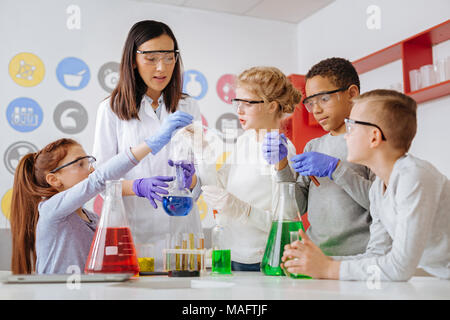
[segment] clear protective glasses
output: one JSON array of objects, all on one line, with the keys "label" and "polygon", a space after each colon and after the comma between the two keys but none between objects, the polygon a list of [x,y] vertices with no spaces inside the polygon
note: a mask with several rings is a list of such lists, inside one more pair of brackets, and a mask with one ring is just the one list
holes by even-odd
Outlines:
[{"label": "clear protective glasses", "polygon": [[347,118],[345,118],[344,121],[345,121],[346,131],[349,135],[350,134],[353,127],[356,124],[368,126],[372,126],[376,128],[380,131],[382,138],[383,141],[387,141],[386,140],[385,136],[381,128],[377,125],[369,122],[359,121]]},{"label": "clear protective glasses", "polygon": [[166,65],[170,65],[175,64],[178,58],[179,54],[179,50],[164,50],[146,51],[138,50],[136,51],[138,54],[142,54],[144,58],[143,63],[146,64],[150,65],[155,66],[161,61]]},{"label": "clear protective glasses", "polygon": [[[329,91],[323,92],[318,93],[310,96],[304,99],[303,103],[305,106],[308,112],[312,113],[313,111],[314,105],[317,104],[325,108],[329,106],[334,94],[343,91],[347,90],[350,86],[346,86],[348,87],[345,87]],[[338,99],[339,99],[339,95],[335,95]]]},{"label": "clear protective glasses", "polygon": [[233,106],[236,110],[237,113],[238,109],[239,109],[245,112],[251,112],[258,111],[261,109],[256,107],[259,103],[260,104],[265,102],[262,100],[255,100],[237,99],[236,98],[231,100]]},{"label": "clear protective glasses", "polygon": [[70,162],[60,166],[50,171],[50,173],[54,173],[66,167],[76,163],[80,168],[84,168],[88,170],[89,172],[93,167],[95,170],[95,166],[96,158],[92,156],[83,156],[85,157],[80,157]]}]

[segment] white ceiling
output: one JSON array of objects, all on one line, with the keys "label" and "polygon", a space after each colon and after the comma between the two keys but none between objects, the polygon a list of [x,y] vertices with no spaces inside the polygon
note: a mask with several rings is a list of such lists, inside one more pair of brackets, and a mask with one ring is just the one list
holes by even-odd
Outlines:
[{"label": "white ceiling", "polygon": [[179,6],[183,7],[200,9],[209,11],[222,12],[226,13],[259,18],[272,20],[276,20],[291,23],[297,23],[333,2],[335,0],[133,0],[135,1]]}]

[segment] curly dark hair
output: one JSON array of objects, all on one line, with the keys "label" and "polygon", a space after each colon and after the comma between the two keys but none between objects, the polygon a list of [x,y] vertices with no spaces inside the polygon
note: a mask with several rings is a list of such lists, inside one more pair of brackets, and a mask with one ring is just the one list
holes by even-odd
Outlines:
[{"label": "curly dark hair", "polygon": [[310,69],[306,75],[306,80],[307,80],[315,76],[320,76],[324,77],[329,78],[331,82],[340,88],[349,86],[353,84],[357,86],[360,91],[360,84],[359,77],[354,67],[351,62],[343,58],[334,57],[323,60],[316,64]]}]

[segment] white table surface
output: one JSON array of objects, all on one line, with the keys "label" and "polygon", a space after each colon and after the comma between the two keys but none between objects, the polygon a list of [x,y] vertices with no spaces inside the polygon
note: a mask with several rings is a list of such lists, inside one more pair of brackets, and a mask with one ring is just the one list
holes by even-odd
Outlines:
[{"label": "white table surface", "polygon": [[[379,289],[363,281],[309,280],[299,280],[282,277],[265,276],[259,272],[233,272],[232,276],[213,276],[209,275],[196,278],[170,278],[166,276],[151,276],[141,277],[122,283],[80,283],[78,289],[70,289],[66,283],[42,284],[12,284],[0,283],[0,300],[34,299],[51,300],[81,299],[86,300],[140,299],[153,300],[277,300],[292,299],[298,300],[309,299],[339,299],[374,300],[381,299],[385,300],[398,299],[430,299],[435,300],[450,299],[450,281],[442,280],[432,277],[414,277],[407,282],[379,282]],[[0,272],[0,277],[6,276],[6,272]]]}]

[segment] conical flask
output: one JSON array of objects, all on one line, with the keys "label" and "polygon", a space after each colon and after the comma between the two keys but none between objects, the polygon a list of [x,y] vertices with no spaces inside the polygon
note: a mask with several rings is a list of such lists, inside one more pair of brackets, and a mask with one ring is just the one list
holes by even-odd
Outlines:
[{"label": "conical flask", "polygon": [[122,186],[121,181],[106,181],[106,197],[103,206],[100,219],[90,250],[86,263],[85,269],[85,273],[131,273],[135,275],[139,274],[139,267],[135,248],[130,229],[125,213],[125,210],[122,198]]},{"label": "conical flask", "polygon": [[[268,238],[261,266],[261,270],[265,275],[278,276],[283,276],[285,275],[280,265],[285,245],[290,244],[290,233],[294,231],[298,232],[301,228],[304,231],[303,225],[298,214],[298,209],[295,198],[295,183],[291,182],[278,182],[277,187],[279,195],[275,206],[275,210],[271,228]],[[308,276],[296,275],[298,277],[302,277],[306,278]]]},{"label": "conical flask", "polygon": [[169,157],[173,162],[172,171],[174,173],[175,179],[173,182],[169,183],[168,194],[163,196],[163,200],[162,202],[164,211],[170,216],[185,216],[189,214],[193,206],[194,202],[191,191],[187,188],[185,188],[185,179],[182,166],[192,164],[194,163],[194,157],[189,145],[182,140],[177,140],[171,147]]},{"label": "conical flask", "polygon": [[169,194],[163,196],[163,208],[166,213],[170,216],[185,216],[189,214],[193,206],[193,199],[192,194],[190,190],[184,187],[185,181],[182,165],[181,161],[173,163],[176,171],[175,181],[172,182],[168,190]]}]

